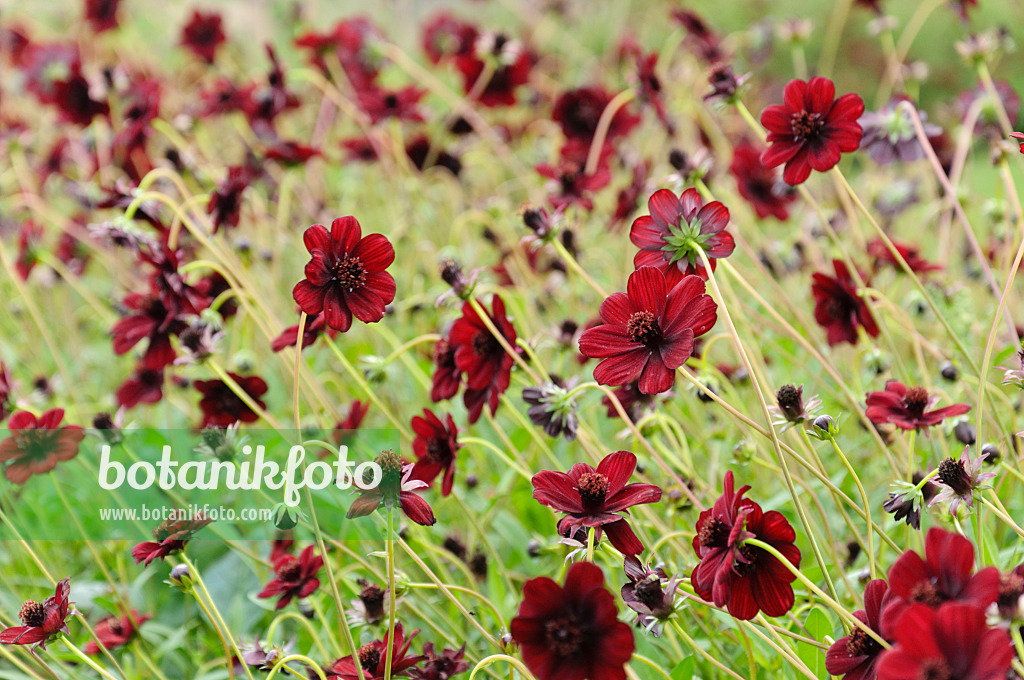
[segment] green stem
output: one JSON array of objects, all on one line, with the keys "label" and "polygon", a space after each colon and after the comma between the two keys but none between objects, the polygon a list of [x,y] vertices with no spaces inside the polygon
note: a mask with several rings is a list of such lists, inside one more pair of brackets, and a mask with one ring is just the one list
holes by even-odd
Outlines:
[{"label": "green stem", "polygon": [[393,514],[393,507],[387,507],[387,556],[389,591],[389,621],[385,665],[385,680],[391,680],[392,663],[393,659],[396,610],[395,573],[394,537]]},{"label": "green stem", "polygon": [[875,579],[877,576],[873,543],[873,537],[871,511],[871,505],[867,494],[860,480],[853,467],[839,446],[834,436],[830,436],[829,440],[834,450],[841,460],[854,481],[859,491],[867,518],[867,533],[866,538],[870,572],[871,578]]},{"label": "green stem", "polygon": [[70,640],[65,633],[60,633],[59,637],[66,647],[87,665],[104,677],[110,680],[117,680],[117,678],[98,665],[75,645]]}]

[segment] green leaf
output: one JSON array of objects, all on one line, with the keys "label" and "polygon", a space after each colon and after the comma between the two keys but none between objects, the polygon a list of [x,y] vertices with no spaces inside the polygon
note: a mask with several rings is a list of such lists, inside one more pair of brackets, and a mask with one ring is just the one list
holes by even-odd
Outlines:
[{"label": "green leaf", "polygon": [[674,680],[692,680],[694,672],[694,660],[692,656],[688,656],[681,661],[671,672],[670,677]]},{"label": "green leaf", "polygon": [[[825,654],[824,650],[804,642],[797,642],[797,654],[801,661],[808,667],[815,677],[821,680],[827,680],[828,676],[825,666]],[[815,607],[809,612],[804,625],[809,636],[818,641],[824,641],[825,636],[832,633],[833,627],[829,617],[819,608]]]}]

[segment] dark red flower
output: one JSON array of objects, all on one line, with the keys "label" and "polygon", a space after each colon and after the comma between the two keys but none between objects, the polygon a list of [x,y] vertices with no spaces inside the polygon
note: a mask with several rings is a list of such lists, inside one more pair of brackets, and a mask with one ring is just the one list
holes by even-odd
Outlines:
[{"label": "dark red flower", "polygon": [[636,164],[633,168],[632,178],[630,184],[620,190],[617,196],[615,210],[609,223],[609,228],[617,229],[630,217],[634,214],[637,208],[651,169],[649,162],[645,161]]},{"label": "dark red flower", "polygon": [[155,559],[159,558],[163,560],[168,556],[183,550],[188,541],[200,530],[213,521],[204,514],[200,514],[181,519],[169,519],[162,522],[154,529],[153,534],[155,541],[141,543],[134,546],[131,553],[137,564],[142,563],[146,566]]},{"label": "dark red flower", "polygon": [[36,224],[30,219],[21,224],[18,233],[18,256],[15,264],[15,268],[22,280],[27,280],[38,261],[36,249],[40,247],[39,242],[43,235],[43,227]]},{"label": "dark red flower", "polygon": [[413,86],[409,86],[398,90],[389,90],[377,87],[367,88],[357,92],[357,103],[362,110],[370,116],[371,122],[375,124],[389,118],[415,122],[422,122],[425,118],[417,106],[427,91]]},{"label": "dark red flower", "polygon": [[54,469],[59,462],[69,460],[77,456],[79,445],[84,438],[84,432],[81,427],[72,425],[60,427],[65,412],[60,408],[48,410],[38,417],[28,411],[18,411],[11,416],[7,424],[10,435],[0,442],[0,461],[4,466],[5,477],[12,483],[23,484],[34,474],[44,474]]},{"label": "dark red flower", "polygon": [[228,173],[225,179],[211,195],[207,207],[207,212],[210,216],[214,227],[213,233],[217,232],[221,226],[238,227],[242,202],[242,195],[253,178],[252,170],[245,166],[233,166],[228,169]]},{"label": "dark red flower", "polygon": [[120,647],[128,643],[136,633],[138,627],[146,621],[152,618],[151,614],[140,615],[137,610],[132,609],[130,615],[114,616],[107,617],[96,624],[94,630],[99,643],[94,640],[87,641],[82,648],[83,652],[90,655],[100,654],[101,647],[110,650]]},{"label": "dark red flower", "polygon": [[766,167],[773,168],[786,163],[782,179],[790,185],[798,185],[807,180],[812,169],[823,173],[838,164],[842,152],[851,152],[858,149],[863,132],[857,120],[864,113],[864,104],[860,96],[850,93],[835,99],[835,84],[827,78],[816,77],[807,82],[795,78],[784,88],[784,104],[767,107],[761,115],[761,123],[768,131],[767,140],[771,146],[762,153],[761,160]]},{"label": "dark red flower", "polygon": [[717,258],[727,258],[735,248],[734,238],[726,230],[730,217],[728,209],[720,202],[714,201],[705,205],[696,189],[689,188],[678,199],[673,192],[663,189],[653,193],[648,202],[650,215],[641,216],[633,222],[630,233],[630,241],[640,249],[634,258],[634,266],[638,268],[646,266],[656,267],[665,274],[667,287],[673,287],[687,275],[696,275],[706,280],[708,275],[697,251],[704,251],[714,272]]},{"label": "dark red flower", "polygon": [[132,292],[126,295],[123,301],[124,307],[129,311],[111,330],[114,352],[119,355],[125,354],[143,339],[149,340],[139,365],[154,370],[159,370],[173,362],[176,355],[170,340],[171,336],[182,332],[188,325],[178,312],[165,303],[165,297],[155,292],[144,294]]},{"label": "dark red flower", "polygon": [[139,365],[133,374],[121,384],[115,394],[119,406],[126,408],[132,408],[140,404],[152,404],[157,403],[163,398],[164,370],[148,368],[144,365]]},{"label": "dark red flower", "polygon": [[297,46],[310,49],[313,53],[312,63],[318,67],[324,74],[330,77],[326,59],[335,59],[339,61],[346,76],[355,90],[373,86],[381,66],[381,61],[375,44],[381,37],[378,28],[366,16],[356,16],[339,21],[329,33],[308,32],[294,40]]},{"label": "dark red flower", "polygon": [[761,161],[761,153],[752,145],[747,142],[736,146],[729,171],[736,180],[739,194],[750,203],[759,218],[764,218],[771,215],[780,220],[789,219],[788,204],[795,200],[796,196],[791,187],[784,183],[774,170],[766,167]]},{"label": "dark red flower", "polygon": [[434,346],[433,353],[434,372],[432,378],[431,400],[435,403],[456,396],[461,382],[461,372],[455,364],[455,354],[456,346],[452,345],[448,338],[444,337],[437,341]]},{"label": "dark red flower", "polygon": [[120,0],[85,0],[85,18],[90,24],[95,32],[98,33],[118,27],[117,13],[120,4]]},{"label": "dark red flower", "polygon": [[46,643],[59,633],[68,633],[66,622],[69,615],[76,613],[71,607],[69,600],[70,588],[69,577],[57,582],[54,595],[47,598],[42,604],[31,600],[24,603],[19,613],[23,625],[7,628],[0,632],[0,644],[31,645],[45,648]]},{"label": "dark red flower", "polygon": [[54,103],[60,114],[60,119],[81,126],[88,126],[96,116],[105,116],[110,112],[109,104],[105,101],[93,99],[90,93],[90,82],[77,70],[71,73],[67,78],[53,83],[53,91]]},{"label": "dark red flower", "polygon": [[[385,676],[387,651],[389,644],[389,634],[386,633],[383,641],[375,640],[360,647],[356,655],[340,658],[324,670],[328,680],[359,680],[360,675],[357,665],[362,668],[364,680],[382,680]],[[413,631],[407,640],[402,625],[399,621],[395,625],[392,652],[391,677],[408,676],[412,668],[425,658],[421,655],[407,656],[412,639],[418,634],[419,630]]]},{"label": "dark red flower", "polygon": [[470,664],[462,658],[465,652],[465,642],[459,650],[446,648],[439,654],[435,652],[435,647],[431,641],[423,645],[423,662],[421,667],[410,669],[410,677],[414,680],[447,680],[470,669]]},{"label": "dark red flower", "polygon": [[[585,166],[588,143],[580,139],[569,139],[563,148],[557,166],[546,163],[537,165],[535,169],[539,174],[552,180],[550,190],[549,201],[554,208],[563,209],[571,205],[577,205],[586,210],[593,209],[592,193],[608,185],[611,179],[611,172],[603,161],[591,173],[587,172]],[[606,145],[602,154],[602,161],[612,149]]]},{"label": "dark red flower", "polygon": [[[194,386],[202,395],[199,405],[204,415],[199,428],[226,427],[240,421],[247,423],[256,422],[260,416],[254,411],[221,379],[216,380],[194,381]],[[263,410],[267,405],[259,398],[269,390],[266,382],[258,376],[242,376],[229,372],[228,376]]]},{"label": "dark red flower", "polygon": [[209,64],[213,63],[217,50],[227,40],[222,28],[222,18],[217,12],[201,12],[195,9],[188,23],[183,27],[180,44],[192,51],[195,55]]},{"label": "dark red flower", "polygon": [[386,237],[380,234],[362,236],[361,227],[355,217],[347,216],[333,220],[330,233],[323,225],[312,225],[304,234],[303,241],[312,258],[305,268],[306,278],[293,288],[293,297],[303,311],[310,315],[324,313],[328,327],[345,333],[350,329],[353,316],[366,323],[378,322],[383,318],[386,306],[393,301],[396,293],[395,279],[385,269],[393,263],[395,256],[394,249]]},{"label": "dark red flower", "polygon": [[692,543],[700,561],[691,576],[691,582],[697,595],[719,607],[726,606],[730,614],[738,619],[749,620],[762,611],[769,616],[782,616],[793,607],[795,599],[791,584],[795,577],[779,560],[762,549],[745,544],[746,539],[755,538],[773,546],[795,567],[799,567],[801,555],[795,544],[795,532],[783,515],[776,511],[763,512],[759,504],[742,497],[750,486],[743,486],[735,493],[732,471],[728,471],[725,477],[723,493],[711,508],[701,512],[696,525],[696,534]]},{"label": "dark red flower", "polygon": [[1002,680],[1008,676],[1014,654],[1009,635],[1004,629],[987,627],[984,608],[970,603],[955,602],[933,609],[923,605],[914,605],[901,616],[895,631],[896,646],[882,654],[877,663],[877,680]]},{"label": "dark red flower", "polygon": [[470,54],[473,49],[473,45],[478,33],[477,29],[471,24],[461,21],[445,11],[441,11],[424,24],[422,38],[422,47],[429,60],[435,65],[448,58]]},{"label": "dark red flower", "polygon": [[265,586],[256,597],[265,598],[279,597],[275,609],[280,610],[289,604],[293,598],[306,598],[318,589],[320,582],[317,575],[324,565],[323,557],[314,554],[314,546],[310,545],[297,556],[289,554],[280,555],[274,562],[275,577]]},{"label": "dark red flower", "polygon": [[936,527],[930,529],[926,535],[924,560],[916,551],[908,550],[891,566],[888,574],[889,586],[895,601],[886,608],[882,621],[882,628],[886,636],[899,638],[899,632],[902,628],[901,617],[906,609],[916,604],[922,604],[934,608],[949,601],[962,601],[983,609],[995,601],[999,593],[1000,575],[996,567],[986,567],[973,574],[975,560],[974,549],[970,541],[958,534]]},{"label": "dark red flower", "polygon": [[348,412],[345,418],[335,424],[334,438],[335,442],[340,443],[344,440],[346,432],[358,430],[370,407],[370,403],[358,400],[354,400],[351,404]]},{"label": "dark red flower", "polygon": [[705,282],[696,276],[688,276],[669,291],[662,271],[652,267],[641,267],[629,276],[626,293],[614,293],[601,304],[600,313],[603,324],[587,330],[580,337],[580,351],[587,357],[602,359],[593,372],[597,383],[608,385],[623,385],[638,379],[640,391],[645,394],[662,393],[672,387],[676,370],[691,357],[695,338],[710,330],[717,320],[717,305],[705,291]]},{"label": "dark red flower", "polygon": [[[943,270],[941,266],[929,262],[920,256],[919,246],[889,239],[897,251],[913,272],[924,273]],[[902,271],[902,267],[882,239],[876,238],[867,243],[867,252],[874,260],[874,267],[877,268],[883,265],[890,266],[898,271]]]},{"label": "dark red flower", "polygon": [[671,18],[682,26],[687,32],[684,43],[694,54],[710,64],[718,62],[727,56],[721,46],[721,37],[711,29],[703,18],[691,10],[687,9],[676,9],[671,11]]},{"label": "dark red flower", "polygon": [[857,328],[862,326],[870,337],[878,337],[879,329],[865,301],[857,293],[856,285],[845,263],[840,260],[833,260],[833,267],[836,274],[835,278],[823,273],[814,273],[812,277],[812,292],[815,302],[814,316],[816,321],[827,331],[827,342],[831,347],[845,341],[855,345],[858,340]]},{"label": "dark red flower", "polygon": [[[833,676],[843,676],[843,680],[873,680],[875,676],[875,666],[879,656],[884,650],[878,642],[860,628],[854,628],[851,633],[836,640],[826,653],[826,671]],[[866,625],[882,638],[881,627],[882,612],[893,598],[885,581],[881,579],[874,579],[867,584],[864,595],[865,609],[855,611],[853,616]]]},{"label": "dark red flower", "polygon": [[346,518],[362,517],[370,514],[383,504],[388,510],[398,505],[411,521],[424,526],[432,526],[436,521],[429,503],[413,491],[428,487],[424,481],[411,479],[414,464],[404,464],[398,454],[391,450],[381,452],[375,459],[382,471],[382,477],[376,488],[363,491],[359,497],[354,500],[346,514]]},{"label": "dark red flower", "polygon": [[619,620],[614,596],[605,586],[602,570],[591,562],[577,562],[568,569],[563,588],[550,578],[540,577],[526,582],[523,589],[524,598],[517,615],[511,622],[510,631],[513,638],[521,647],[524,663],[539,680],[581,680],[586,677],[595,680],[626,680],[625,665],[632,656],[635,646],[632,628]]},{"label": "dark red flower", "polygon": [[444,422],[428,409],[423,409],[423,417],[418,416],[412,417],[411,426],[416,436],[413,442],[413,450],[418,460],[414,465],[412,478],[431,483],[438,475],[443,473],[442,495],[447,496],[451,493],[455,472],[456,451],[461,447],[457,440],[458,429],[449,413]]},{"label": "dark red flower", "polygon": [[276,161],[289,166],[294,166],[303,164],[313,157],[320,155],[320,152],[311,146],[292,141],[279,141],[267,148],[264,155],[266,159]]},{"label": "dark red flower", "polygon": [[911,430],[929,427],[941,423],[943,419],[967,413],[970,409],[969,404],[955,404],[938,409],[925,411],[938,400],[938,395],[929,395],[926,388],[918,386],[907,387],[895,380],[888,380],[884,390],[868,393],[866,399],[866,416],[874,423],[891,423],[902,429]]},{"label": "dark red flower", "polygon": [[[552,115],[553,120],[558,123],[567,138],[581,140],[589,144],[593,139],[598,127],[599,121],[605,109],[613,98],[602,86],[589,86],[566,91],[556,100]],[[605,140],[606,144],[627,134],[638,124],[640,119],[623,107],[616,112],[609,126]]]},{"label": "dark red flower", "polygon": [[452,154],[442,148],[438,148],[427,136],[421,134],[414,137],[408,141],[405,147],[406,154],[415,168],[421,172],[429,168],[438,167],[444,167],[457,178],[462,170],[462,163],[458,156]]},{"label": "dark red flower", "polygon": [[566,473],[544,470],[533,476],[532,481],[534,488],[533,497],[542,504],[568,514],[558,522],[558,533],[564,537],[570,536],[583,527],[593,528],[596,532],[595,540],[599,539],[602,531],[607,532],[611,544],[624,555],[637,555],[644,549],[621,512],[628,514],[628,509],[634,505],[654,503],[661,499],[662,490],[654,484],[627,483],[635,469],[637,460],[634,454],[624,451],[617,451],[606,456],[595,469],[587,463],[577,463]]},{"label": "dark red flower", "polygon": [[496,68],[478,94],[475,101],[486,107],[513,106],[516,102],[516,91],[518,87],[527,83],[536,58],[532,51],[523,47],[518,41],[511,40],[503,34],[487,32],[475,37],[471,49],[455,58],[455,65],[462,76],[464,93],[468,94],[478,89],[478,82],[484,72],[486,65],[485,59],[492,59],[496,61]]},{"label": "dark red flower", "polygon": [[[491,333],[470,302],[466,301],[463,306],[462,317],[454,322],[448,336],[449,341],[454,350],[454,360],[456,368],[465,375],[466,387],[464,402],[469,411],[469,423],[475,423],[479,418],[485,403],[489,405],[492,414],[496,411],[500,395],[508,389],[514,360]],[[517,333],[507,317],[504,302],[498,295],[494,295],[491,303],[492,311],[488,316],[492,324],[501,334],[510,347],[516,348]]]},{"label": "dark red flower", "polygon": [[[327,327],[325,314],[321,313],[314,315],[308,316],[303,330],[302,343],[302,348],[312,345],[321,334],[325,333],[332,338],[337,335],[337,331]],[[277,337],[272,342],[272,350],[277,353],[288,347],[294,347],[297,341],[298,329],[298,323],[287,328]]]}]

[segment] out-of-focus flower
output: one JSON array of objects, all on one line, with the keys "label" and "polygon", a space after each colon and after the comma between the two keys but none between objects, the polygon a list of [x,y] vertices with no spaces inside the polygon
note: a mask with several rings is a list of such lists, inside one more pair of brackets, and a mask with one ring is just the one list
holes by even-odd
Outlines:
[{"label": "out-of-focus flower", "polygon": [[180,44],[192,51],[195,55],[209,64],[213,63],[216,53],[220,46],[226,42],[226,37],[223,30],[221,16],[215,12],[203,12],[195,10],[187,24],[183,27]]},{"label": "out-of-focus flower", "polygon": [[275,576],[261,591],[256,597],[263,598],[279,597],[275,609],[282,609],[294,598],[304,599],[317,590],[320,584],[317,574],[322,569],[324,562],[323,557],[314,554],[315,545],[304,549],[298,557],[288,554],[278,557],[274,564]]},{"label": "out-of-focus flower", "polygon": [[[897,98],[876,112],[866,112],[857,120],[864,131],[859,148],[866,151],[872,160],[881,165],[897,162],[911,162],[925,158],[925,153],[917,137],[910,117],[900,105],[906,98]],[[943,131],[937,126],[926,122],[927,116],[924,112],[918,112],[927,137],[935,137]]]},{"label": "out-of-focus flower", "polygon": [[423,661],[419,667],[410,669],[409,676],[412,680],[448,680],[456,675],[463,673],[471,668],[469,662],[463,659],[465,651],[465,643],[457,650],[446,648],[440,653],[436,653],[433,642],[426,642],[423,647]]},{"label": "out-of-focus flower", "polygon": [[421,480],[430,484],[439,475],[443,475],[441,487],[443,496],[448,496],[452,490],[454,479],[456,454],[460,446],[457,440],[458,429],[451,414],[446,414],[446,420],[442,420],[428,409],[423,409],[423,416],[413,416],[411,423],[411,428],[416,436],[413,442],[413,451],[418,459],[413,468],[412,479]]},{"label": "out-of-focus flower", "polygon": [[771,215],[780,220],[786,220],[789,216],[788,207],[797,197],[791,186],[782,181],[775,170],[765,167],[761,161],[761,154],[753,144],[744,142],[736,146],[729,171],[736,180],[739,194],[750,203],[759,218],[764,218]]},{"label": "out-of-focus flower", "polygon": [[[839,638],[832,644],[826,653],[826,671],[833,676],[843,676],[843,680],[868,680],[875,677],[875,666],[880,655],[884,650],[882,646],[862,629],[858,627],[852,630],[850,634]],[[885,581],[881,579],[874,579],[866,585],[864,595],[865,609],[855,611],[853,616],[863,623],[882,638],[881,627],[882,613],[891,600],[892,596]]]},{"label": "out-of-focus flower", "polygon": [[845,263],[840,260],[832,260],[836,277],[817,272],[812,275],[812,293],[815,303],[814,313],[815,319],[827,332],[827,340],[830,347],[843,342],[856,345],[858,339],[857,329],[861,326],[870,337],[877,337],[880,331],[864,299],[859,296],[853,279]]},{"label": "out-of-focus flower", "polygon": [[18,411],[11,416],[7,424],[10,434],[0,442],[0,461],[3,465],[5,478],[14,484],[23,484],[34,474],[44,474],[54,469],[58,463],[72,459],[77,455],[80,444],[86,434],[81,427],[72,425],[60,426],[65,412],[60,408],[49,410],[38,416],[26,411]]},{"label": "out-of-focus flower", "polygon": [[[921,257],[918,246],[889,239],[900,255],[914,273],[925,273],[942,270],[942,266],[929,262]],[[902,271],[902,267],[895,256],[881,238],[877,238],[870,241],[867,245],[867,252],[874,260],[874,267],[877,268],[882,265],[890,266],[898,271]]]},{"label": "out-of-focus flower", "polygon": [[[203,395],[199,403],[203,418],[199,428],[205,428],[213,426],[225,427],[239,421],[249,423],[259,420],[259,415],[222,379],[195,381],[192,385]],[[245,392],[260,409],[266,409],[266,404],[259,398],[269,390],[265,381],[257,376],[242,376],[229,372],[228,377]]]},{"label": "out-of-focus flower", "polygon": [[104,619],[95,625],[94,630],[99,642],[90,639],[82,648],[83,652],[90,655],[100,654],[101,647],[109,650],[118,648],[128,643],[135,635],[139,626],[153,617],[151,614],[140,615],[137,610],[132,609],[130,613],[119,616],[111,616]]}]

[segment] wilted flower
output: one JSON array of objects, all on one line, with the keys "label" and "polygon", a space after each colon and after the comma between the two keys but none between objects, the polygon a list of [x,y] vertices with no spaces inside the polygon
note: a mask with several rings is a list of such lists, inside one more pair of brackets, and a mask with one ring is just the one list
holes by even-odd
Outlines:
[{"label": "wilted flower", "polygon": [[374,459],[382,471],[382,477],[377,487],[369,490],[364,490],[347,511],[346,518],[351,518],[369,515],[382,504],[389,509],[397,505],[412,521],[424,526],[433,525],[436,521],[430,504],[413,491],[428,487],[426,482],[411,479],[414,467],[412,463],[403,465],[398,453],[388,449]]},{"label": "wilted flower", "polygon": [[889,492],[887,500],[883,504],[883,508],[888,513],[893,514],[895,521],[905,520],[906,524],[920,531],[920,514],[921,508],[928,504],[938,491],[936,485],[926,480],[923,474],[915,472],[912,482],[898,481],[891,485],[894,491]]},{"label": "wilted flower", "polygon": [[929,502],[929,506],[948,501],[951,514],[955,515],[961,503],[965,504],[972,511],[974,491],[992,488],[984,482],[996,476],[994,472],[981,472],[981,466],[988,457],[988,453],[984,453],[973,459],[969,455],[970,446],[966,446],[957,462],[948,457],[938,465],[937,485],[942,490]]},{"label": "wilted flower", "polygon": [[137,564],[143,562],[147,567],[150,562],[157,558],[164,559],[169,555],[183,550],[187,542],[201,529],[213,521],[202,513],[183,519],[169,519],[162,522],[153,532],[156,542],[143,542],[133,547],[131,553]]},{"label": "wilted flower", "polygon": [[365,579],[360,578],[356,581],[361,587],[358,599],[351,601],[353,609],[348,612],[350,621],[354,623],[364,623],[373,624],[383,620],[386,614],[385,604],[389,591]]},{"label": "wilted flower", "polygon": [[543,428],[546,434],[551,437],[563,436],[569,441],[575,440],[578,424],[577,405],[570,391],[576,380],[571,380],[564,385],[553,382],[546,382],[541,385],[524,388],[522,394],[523,400],[530,406],[526,412],[532,423]]},{"label": "wilted flower", "polygon": [[670,578],[661,567],[651,568],[644,566],[636,556],[627,556],[624,562],[624,569],[629,582],[621,587],[621,595],[625,604],[638,614],[637,625],[656,637],[660,637],[662,622],[666,620],[673,614],[675,606],[675,595],[681,581],[679,578]]},{"label": "wilted flower", "polygon": [[779,426],[782,431],[812,418],[822,402],[817,396],[812,396],[805,404],[802,395],[802,385],[798,387],[787,383],[776,392],[777,405],[772,405],[768,407],[773,416],[773,424]]}]

